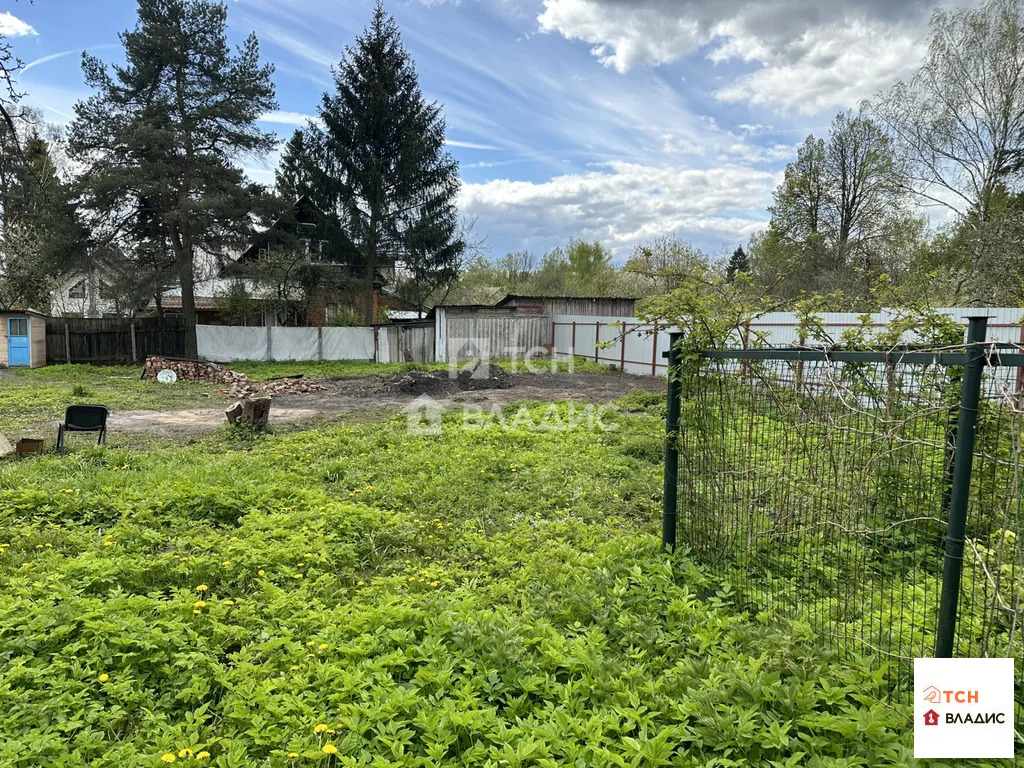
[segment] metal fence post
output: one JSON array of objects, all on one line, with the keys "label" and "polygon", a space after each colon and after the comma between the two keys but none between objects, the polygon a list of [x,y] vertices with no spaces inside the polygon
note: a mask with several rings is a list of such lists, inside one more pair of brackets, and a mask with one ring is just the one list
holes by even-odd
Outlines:
[{"label": "metal fence post", "polygon": [[982,343],[986,339],[988,316],[972,316],[968,318],[967,343],[967,360],[964,368],[952,474],[952,481],[947,532],[945,539],[945,556],[939,614],[934,656],[938,658],[952,658],[956,628],[958,602],[961,582],[966,523],[974,455],[974,446],[985,352]]},{"label": "metal fence post", "polygon": [[664,451],[664,475],[662,537],[662,550],[674,553],[676,546],[678,473],[679,453],[681,383],[678,368],[679,359],[678,344],[682,337],[682,333],[669,333],[669,350],[666,354],[668,361],[668,377],[665,444]]}]

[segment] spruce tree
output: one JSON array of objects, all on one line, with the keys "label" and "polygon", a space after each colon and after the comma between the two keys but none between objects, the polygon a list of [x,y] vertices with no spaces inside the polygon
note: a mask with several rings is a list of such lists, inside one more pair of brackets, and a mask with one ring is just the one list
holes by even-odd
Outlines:
[{"label": "spruce tree", "polygon": [[121,234],[133,227],[146,231],[145,254],[165,248],[173,259],[175,274],[180,283],[186,334],[186,355],[196,357],[195,263],[200,254],[219,255],[248,236],[255,191],[235,162],[242,156],[263,156],[275,146],[275,137],[258,129],[255,122],[263,112],[276,108],[270,66],[260,65],[257,39],[252,35],[233,53],[226,42],[226,5],[210,0],[139,0],[137,26],[121,35],[126,64],[109,69],[95,57],[82,55],[86,81],[97,93],[76,105],[76,118],[71,129],[71,149],[89,165],[85,177],[89,206],[120,225]]},{"label": "spruce tree", "polygon": [[291,204],[304,195],[312,195],[316,189],[312,178],[313,172],[312,167],[313,159],[310,143],[303,129],[297,129],[283,147],[278,167],[275,173],[275,185],[277,193],[286,203]]},{"label": "spruce tree", "polygon": [[748,273],[750,268],[749,259],[742,246],[739,246],[732,254],[726,268],[727,278],[728,282],[733,282],[735,275],[739,272]]},{"label": "spruce tree", "polygon": [[354,247],[353,260],[364,281],[364,308],[367,325],[374,322],[373,293],[377,270],[391,268],[401,261],[422,280],[448,279],[466,245],[458,235],[458,215],[455,203],[460,184],[457,163],[445,149],[445,125],[439,104],[425,101],[411,57],[404,47],[396,24],[378,1],[368,28],[346,52],[334,75],[335,91],[324,95],[319,111],[324,128],[312,126],[321,171],[316,184],[331,198],[347,240]]}]

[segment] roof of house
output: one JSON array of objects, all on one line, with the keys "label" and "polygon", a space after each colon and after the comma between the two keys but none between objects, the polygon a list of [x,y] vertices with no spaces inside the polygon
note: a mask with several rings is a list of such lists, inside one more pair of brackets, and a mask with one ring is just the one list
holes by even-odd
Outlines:
[{"label": "roof of house", "polygon": [[[197,310],[214,310],[218,309],[216,297],[195,296],[195,306]],[[182,306],[182,300],[180,296],[164,296],[160,304],[164,310],[181,310]]]},{"label": "roof of house", "polygon": [[551,296],[517,295],[515,294],[508,294],[493,306],[503,306],[513,301],[521,301],[525,300],[532,301],[567,300],[613,301],[634,302],[638,300],[634,297],[616,297],[594,296],[571,296],[567,295]]},{"label": "roof of house", "polygon": [[47,318],[48,315],[30,308],[6,308],[0,307],[0,314],[7,314],[30,315],[36,316],[42,318]]}]

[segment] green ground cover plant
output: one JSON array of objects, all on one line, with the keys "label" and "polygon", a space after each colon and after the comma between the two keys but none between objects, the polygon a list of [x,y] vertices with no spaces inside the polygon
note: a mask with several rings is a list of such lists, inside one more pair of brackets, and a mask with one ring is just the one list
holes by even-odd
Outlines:
[{"label": "green ground cover plant", "polygon": [[[143,452],[93,447],[0,465],[0,764],[14,766],[445,766],[851,766],[912,765],[907,710],[887,702],[883,668],[868,662],[836,664],[799,622],[766,624],[742,612],[684,555],[662,556],[655,536],[661,481],[659,402],[634,395],[608,432],[465,428],[450,415],[440,436],[409,436],[403,418],[375,424],[342,424],[294,434],[257,437],[224,431],[196,445]],[[564,404],[530,406],[537,422],[569,414]]]}]

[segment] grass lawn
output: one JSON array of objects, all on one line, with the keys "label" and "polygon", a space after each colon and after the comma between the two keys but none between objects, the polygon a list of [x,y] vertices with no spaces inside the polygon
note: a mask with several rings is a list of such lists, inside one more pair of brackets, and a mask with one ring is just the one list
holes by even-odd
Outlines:
[{"label": "grass lawn", "polygon": [[[94,448],[0,464],[0,765],[6,766],[330,766],[868,766],[912,764],[906,709],[885,705],[881,676],[865,667],[837,666],[821,653],[805,626],[764,624],[741,613],[683,555],[671,560],[658,552],[662,422],[653,411],[618,414],[611,432],[532,430],[519,418],[514,429],[465,430],[453,417],[439,436],[410,436],[401,418],[250,439],[224,431],[196,445],[143,452]],[[568,420],[568,406],[536,405],[530,413],[536,423]]]},{"label": "grass lawn", "polygon": [[141,366],[54,365],[36,369],[9,369],[0,371],[0,431],[13,439],[24,436],[45,437],[49,443],[55,436],[46,431],[62,416],[68,405],[98,403],[115,410],[173,410],[200,407],[211,404],[207,396],[216,390],[212,384],[181,382],[171,386],[140,379]]}]

